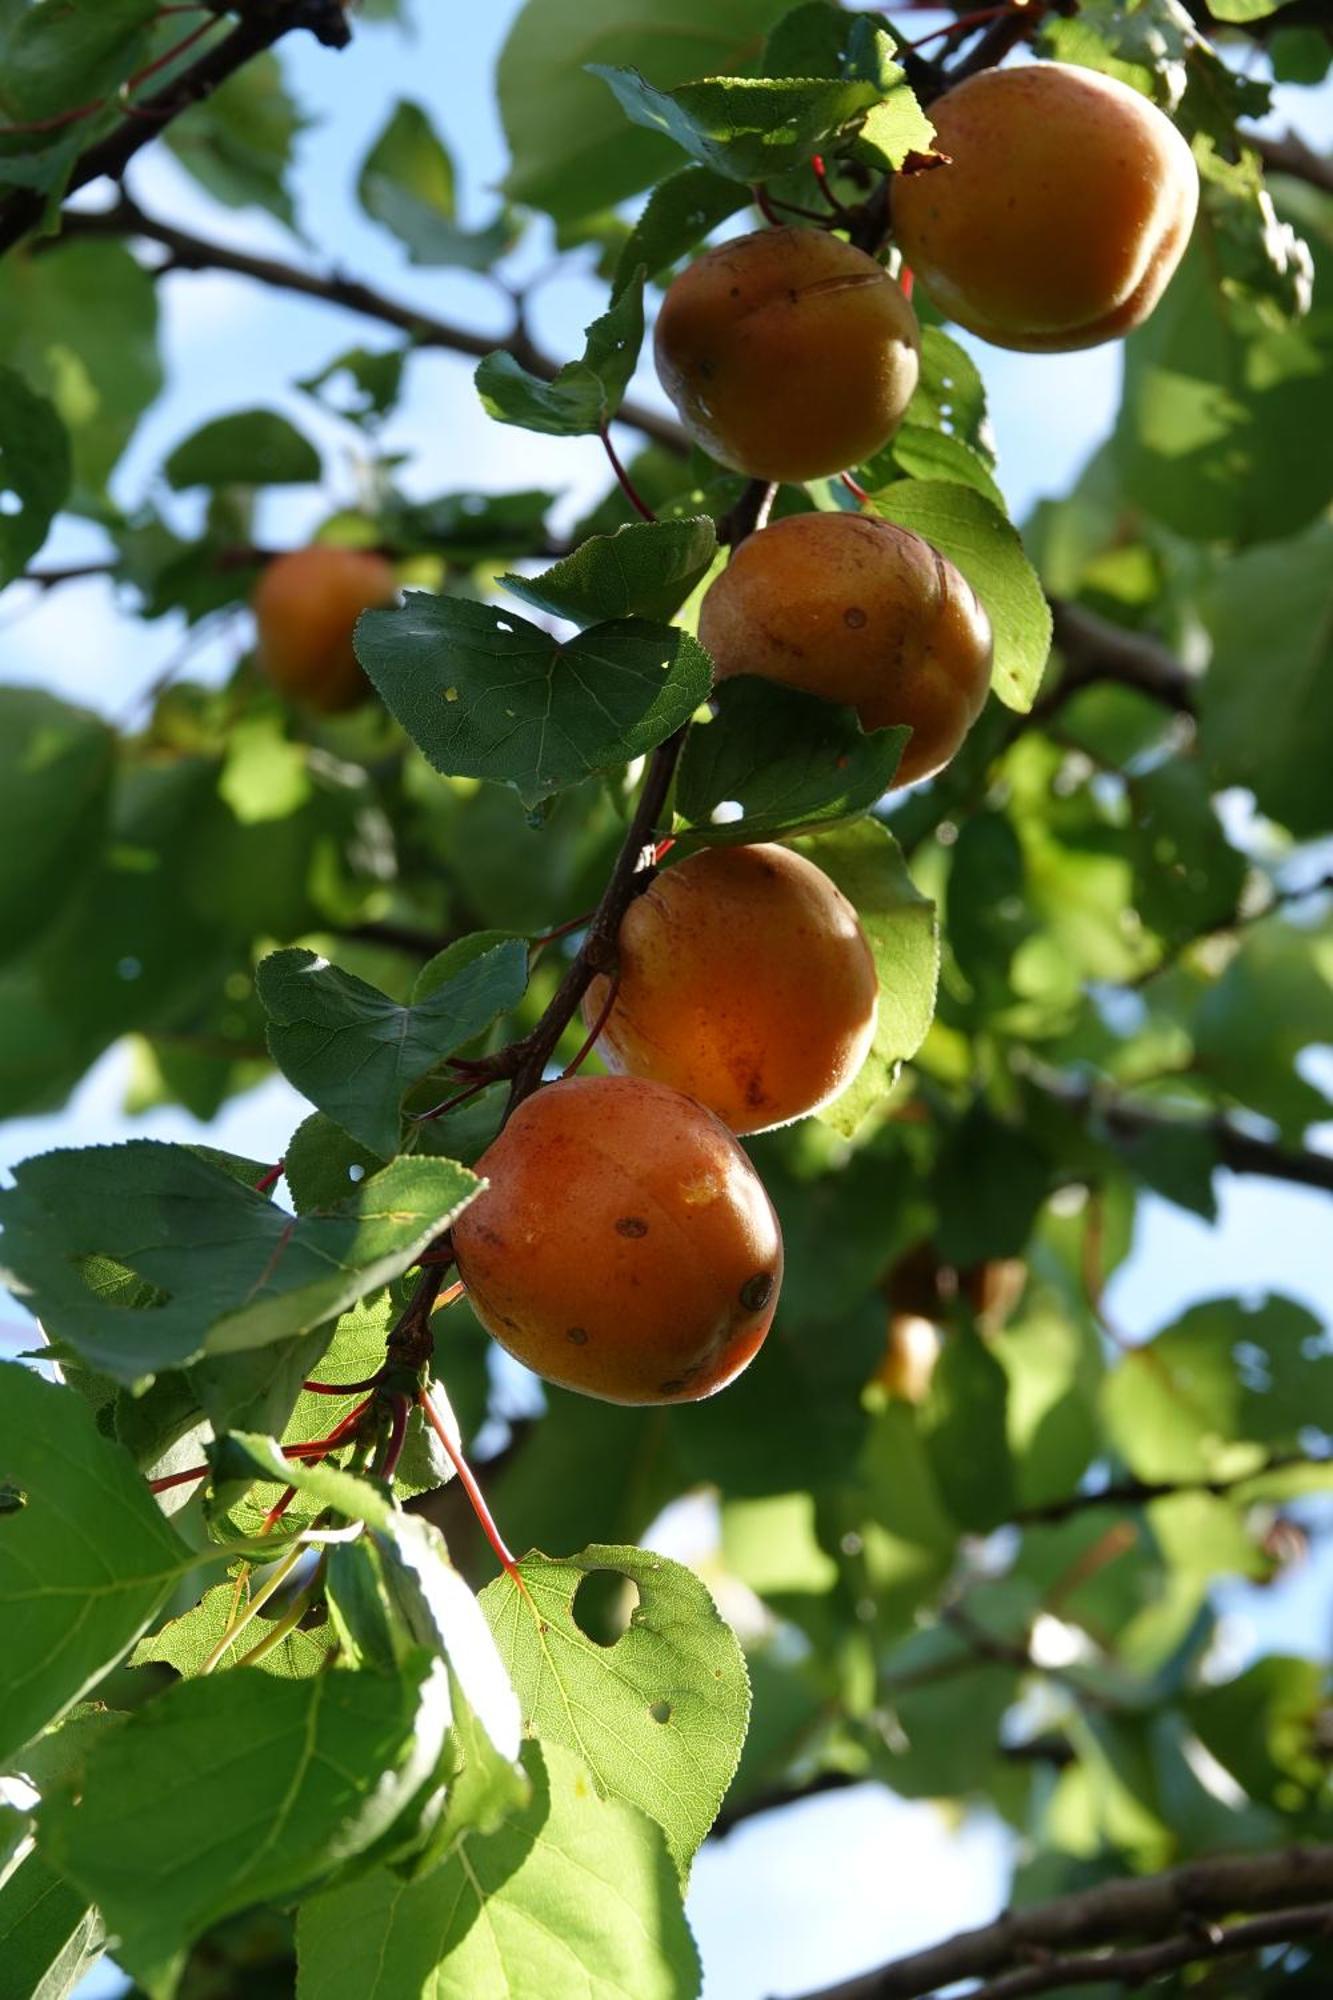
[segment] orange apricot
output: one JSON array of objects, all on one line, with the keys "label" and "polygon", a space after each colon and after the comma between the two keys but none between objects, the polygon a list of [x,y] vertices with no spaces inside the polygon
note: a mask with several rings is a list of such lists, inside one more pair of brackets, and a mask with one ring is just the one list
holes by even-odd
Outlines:
[{"label": "orange apricot", "polygon": [[885,1352],[873,1379],[883,1386],[891,1396],[915,1405],[921,1404],[928,1394],[941,1347],[941,1335],[938,1327],[931,1319],[913,1313],[893,1311],[889,1313]]},{"label": "orange apricot", "polygon": [[894,180],[892,209],[895,234],[905,260],[935,305],[959,324],[1000,347],[1037,351],[1072,351],[1124,335],[1148,318],[1189,242],[1198,200],[1198,173],[1188,144],[1168,118],[1140,93],[1110,76],[1074,66],[1043,62],[973,75],[932,104],[930,115],[949,165]]},{"label": "orange apricot", "polygon": [[[597,1045],[609,1067],[670,1085],[696,1098],[738,1133],[756,1132],[800,1118],[836,1097],[856,1076],[869,1050],[876,1026],[878,986],[874,961],[852,905],[822,870],[786,847],[766,844],[702,850],[663,873],[628,907],[618,939],[619,986]],[[604,976],[594,980],[583,1005],[589,1026],[601,1018],[609,985]]]},{"label": "orange apricot", "polygon": [[921,335],[913,311],[898,285],[872,257],[820,228],[773,228],[724,242],[691,264],[668,288],[656,325],[655,354],[658,376],[692,438],[721,463],[764,480],[801,480],[841,471],[873,455],[896,430],[917,383]]},{"label": "orange apricot", "polygon": [[251,598],[258,631],[258,654],[262,669],[281,694],[328,714],[354,707],[369,696],[371,689],[353,650],[353,628],[362,611],[391,603],[398,592],[394,572],[389,562],[375,552],[329,545],[315,545],[278,556],[267,565]]},{"label": "orange apricot", "polygon": [[779,1224],[759,1177],[731,1133],[702,1105],[663,1084],[626,1077],[575,1077],[548,1085],[523,1102],[478,1164],[489,1183],[452,1228],[458,1266],[477,1317],[504,1348],[547,1380],[604,1400],[628,1405],[696,1401],[727,1385],[758,1352],[774,1316],[784,1264]]},{"label": "orange apricot", "polygon": [[867,514],[807,513],[785,518],[746,538],[704,596],[698,631],[720,678],[746,674],[765,677],[854,708],[866,730],[905,724],[912,729],[894,782],[900,786],[931,775],[950,761],[984,705],[990,679],[992,643],[989,623],[969,584],[952,565],[916,534]]}]

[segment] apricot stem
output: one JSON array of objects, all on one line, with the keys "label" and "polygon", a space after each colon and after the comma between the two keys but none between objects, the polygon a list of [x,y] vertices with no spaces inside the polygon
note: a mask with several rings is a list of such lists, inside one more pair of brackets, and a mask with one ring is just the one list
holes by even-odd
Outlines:
[{"label": "apricot stem", "polygon": [[203,1465],[148,1481],[149,1490],[155,1494],[207,1477],[210,1467]]},{"label": "apricot stem", "polygon": [[655,513],[643,500],[637,491],[626,469],[620,460],[611,441],[607,423],[600,426],[599,435],[609,461],[619,484],[634,508],[646,522],[655,523],[657,518]]},{"label": "apricot stem", "polygon": [[281,1159],[265,1172],[254,1184],[254,1192],[265,1193],[273,1187],[282,1176],[285,1169],[285,1160]]},{"label": "apricot stem", "polygon": [[620,986],[620,974],[618,970],[609,982],[606,996],[595,1021],[578,1051],[562,1072],[562,1077],[569,1077],[577,1072],[594,1048],[613,1010]]},{"label": "apricot stem", "polygon": [[460,1449],[454,1443],[441,1419],[427,1390],[423,1387],[418,1394],[418,1404],[441,1442],[480,1525],[493,1552],[512,1581],[526,1596],[526,1588],[515,1560],[501,1536],[478,1484]]},{"label": "apricot stem", "polygon": [[367,1392],[375,1389],[383,1378],[382,1368],[373,1376],[357,1381],[341,1384],[308,1379],[303,1382],[303,1389],[312,1393],[335,1396]]}]

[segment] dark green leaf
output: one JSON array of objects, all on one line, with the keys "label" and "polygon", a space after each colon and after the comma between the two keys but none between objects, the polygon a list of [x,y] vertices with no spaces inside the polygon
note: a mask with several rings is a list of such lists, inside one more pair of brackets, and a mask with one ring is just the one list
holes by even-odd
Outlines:
[{"label": "dark green leaf", "polygon": [[[762,679],[743,676],[723,682],[716,691],[717,718],[695,725],[687,739],[678,782],[676,808],[689,824],[692,841],[713,844],[767,840],[852,818],[869,808],[890,787],[908,731],[897,728],[864,733],[852,711]],[[714,815],[722,805],[740,805],[740,816],[715,820]]]},{"label": "dark green leaf", "polygon": [[752,68],[765,31],[785,9],[786,0],[730,0],[722,18],[715,0],[637,0],[631,15],[617,3],[589,16],[587,0],[531,0],[516,13],[500,58],[497,79],[500,108],[512,159],[505,189],[513,199],[570,222],[601,211],[670,172],[679,162],[677,150],[663,137],[627,126],[622,112],[601,81],[586,70],[591,56],[639,68],[664,88],[706,75],[746,73]]},{"label": "dark green leaf", "polygon": [[52,519],[67,497],[71,474],[69,436],[49,399],[34,393],[16,371],[0,366],[0,589],[20,572],[45,541]]},{"label": "dark green leaf", "polygon": [[1051,1163],[1021,1127],[997,1119],[980,1100],[946,1136],[937,1159],[932,1191],[940,1218],[937,1240],[941,1257],[962,1269],[987,1260],[1019,1255],[1024,1250],[1033,1220],[1051,1185]]},{"label": "dark green leaf", "polygon": [[72,1390],[46,1382],[23,1365],[0,1363],[0,1484],[22,1496],[22,1504],[0,1516],[0,1607],[7,1639],[0,1655],[0,1766],[8,1767],[16,1752],[93,1688],[147,1627],[192,1561],[191,1552],[167,1522],[127,1453],[98,1434],[91,1410]]},{"label": "dark green leaf", "polygon": [[953,563],[971,585],[989,618],[994,640],[993,688],[1005,705],[1021,712],[1030,708],[1047,662],[1051,636],[1050,611],[1017,532],[991,502],[970,486],[915,479],[898,483],[876,497],[873,508],[882,517],[919,534]]},{"label": "dark green leaf", "polygon": [[717,546],[713,520],[703,515],[677,521],[627,524],[608,536],[593,536],[542,574],[531,578],[509,574],[498,579],[510,593],[538,609],[582,625],[637,616],[655,620],[669,620],[712,564]]},{"label": "dark green leaf", "polygon": [[77,1350],[98,1370],[130,1385],[208,1353],[226,1353],[292,1337],[327,1321],[407,1268],[476,1190],[475,1177],[447,1160],[403,1158],[356,1187],[339,1207],[295,1219],[184,1147],[134,1140],[126,1145],[49,1153],[17,1168],[15,1188],[0,1192],[4,1260],[10,1282],[42,1319],[49,1335]]},{"label": "dark green leaf", "polygon": [[146,48],[149,29],[157,11],[155,0],[35,0],[35,4],[7,8],[0,18],[0,115],[6,123],[20,124],[58,118],[71,108],[111,94],[129,75]]},{"label": "dark green leaf", "polygon": [[520,1001],[527,981],[527,952],[522,942],[503,943],[468,965],[416,1006],[401,1007],[371,986],[305,950],[289,950],[270,955],[257,968],[257,989],[270,1021],[268,1042],[275,1061],[292,1083],[372,1153],[388,1158],[398,1151],[403,1099],[413,1084]]},{"label": "dark green leaf", "polygon": [[224,1916],[263,1899],[287,1902],[313,1889],[350,1860],[383,1842],[433,1771],[442,1751],[448,1714],[447,1676],[440,1664],[416,1659],[392,1677],[349,1671],[327,1672],[309,1680],[283,1680],[243,1667],[209,1679],[179,1683],[132,1716],[89,1757],[78,1800],[58,1796],[43,1806],[41,1851],[95,1900],[120,1941],[117,1953],[144,1983],[167,1986],[190,1940]]},{"label": "dark green leaf", "polygon": [[51,921],[94,859],[105,814],[114,756],[113,736],[102,720],[37,689],[0,689],[0,870],[0,958],[14,954]]},{"label": "dark green leaf", "polygon": [[665,134],[698,162],[725,177],[749,185],[804,163],[828,138],[879,102],[879,86],[866,80],[710,78],[664,91],[653,86],[636,70],[589,63],[590,73],[603,79],[632,123]]},{"label": "dark green leaf", "polygon": [[178,490],[200,485],[214,487],[230,485],[253,486],[317,482],[323,474],[316,448],[283,417],[272,412],[256,409],[212,420],[175,448],[166,460],[163,469],[170,485]]},{"label": "dark green leaf", "polygon": [[719,224],[747,204],[748,195],[734,180],[718,175],[708,168],[691,164],[670,175],[653,190],[617,261],[613,292],[615,296],[632,280],[641,265],[649,282],[693,248]]},{"label": "dark green leaf", "polygon": [[[661,1825],[682,1876],[711,1824],[735,1770],[748,1719],[749,1691],[741,1649],[700,1581],[684,1567],[636,1548],[593,1546],[565,1562],[532,1553],[520,1563],[524,1592],[503,1576],[487,1587],[481,1600],[518,1693],[527,1733],[576,1751],[586,1761],[601,1794],[637,1806]],[[588,1639],[575,1620],[575,1596],[588,1575],[605,1570],[629,1579],[639,1596],[626,1633],[608,1648]]]},{"label": "dark green leaf", "polygon": [[941,1348],[922,1415],[925,1444],[940,1494],[953,1517],[967,1532],[987,1533],[1011,1517],[1016,1499],[1014,1468],[1009,1449],[1007,1413],[1009,1386],[1005,1370],[976,1329],[967,1324],[952,1329]]},{"label": "dark green leaf", "polygon": [[529,806],[571,783],[644,754],[685,722],[708,693],[712,668],[698,643],[678,629],[626,619],[598,626],[563,644],[527,621],[471,600],[409,593],[403,608],[367,614],[357,626],[358,655],[390,710],[440,772],[511,784]]},{"label": "dark green leaf", "polygon": [[84,1976],[101,1957],[105,1948],[105,1928],[87,1896],[68,1885],[38,1851],[30,1851],[13,1871],[0,1878],[0,1952],[7,1982],[14,1995],[32,1996],[32,2000],[62,2000],[77,1990]]},{"label": "dark green leaf", "polygon": [[587,328],[582,359],[565,364],[549,382],[532,374],[509,352],[500,350],[483,359],[474,377],[485,410],[495,420],[551,435],[570,436],[599,432],[616,416],[636,365],[644,333],[642,276],[636,274],[620,291],[610,309]]}]

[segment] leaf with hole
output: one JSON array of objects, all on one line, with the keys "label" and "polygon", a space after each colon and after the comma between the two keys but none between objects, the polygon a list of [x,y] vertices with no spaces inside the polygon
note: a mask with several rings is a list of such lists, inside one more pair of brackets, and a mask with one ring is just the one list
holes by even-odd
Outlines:
[{"label": "leaf with hole", "polygon": [[[683,1566],[639,1549],[593,1545],[574,1558],[559,1561],[533,1551],[519,1566],[523,1589],[504,1576],[486,1587],[481,1600],[518,1694],[527,1733],[576,1751],[590,1769],[601,1793],[636,1805],[661,1824],[681,1875],[713,1822],[737,1763],[748,1720],[749,1693],[743,1655],[703,1584]],[[627,1579],[639,1597],[625,1633],[607,1648],[587,1637],[579,1625],[574,1602],[586,1577],[606,1570]]]}]

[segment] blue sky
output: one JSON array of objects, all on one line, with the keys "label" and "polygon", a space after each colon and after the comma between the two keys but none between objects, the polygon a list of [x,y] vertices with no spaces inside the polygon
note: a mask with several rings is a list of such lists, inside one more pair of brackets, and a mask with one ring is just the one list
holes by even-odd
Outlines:
[{"label": "blue sky", "polygon": [[[864,1789],[747,1826],[698,1860],[689,1904],[705,1960],[709,2000],[756,2000],[825,1983],[993,1913],[1002,1901],[1011,1851],[1004,1830],[981,1814],[952,1825],[932,1808]],[[508,307],[485,278],[411,270],[390,240],[361,217],[351,198],[358,163],[399,95],[414,96],[429,109],[456,154],[467,221],[484,221],[506,157],[491,85],[495,56],[517,9],[516,0],[466,6],[418,0],[415,41],[367,28],[345,56],[293,36],[283,54],[291,82],[318,120],[300,142],[299,212],[306,248],[265,215],[218,210],[160,150],[140,160],[131,183],[142,205],[243,247],[338,266],[425,308],[500,334]],[[352,344],[389,345],[387,330],[316,303],[272,295],[226,275],[176,275],[161,286],[169,388],[130,446],[116,481],[127,505],[154,491],[154,472],[168,449],[210,415],[262,403],[287,410],[325,446],[330,486],[268,501],[259,532],[272,543],[298,539],[332,503],[357,492],[352,437],[288,387]],[[1149,1335],[1191,1300],[1225,1291],[1285,1290],[1333,1319],[1326,1201],[1317,1194],[1221,1175],[1216,1230],[1151,1198],[1144,1201],[1133,1256],[1108,1293],[1112,1316],[1135,1335]],[[492,424],[480,410],[465,361],[434,353],[412,363],[409,392],[387,441],[412,456],[412,491],[547,485],[562,492],[567,519],[606,483],[596,441],[546,439]],[[0,610],[0,677],[43,684],[120,717],[182,644],[175,620],[149,628],[119,614],[109,587],[94,581],[26,602],[14,591]],[[1040,495],[1063,492],[1114,416],[1120,359],[1114,347],[1059,358],[1003,354],[974,345],[987,377],[1004,489],[1018,518]],[[1321,1559],[1267,1592],[1228,1590],[1229,1644],[1239,1659],[1260,1643],[1322,1654],[1329,1633],[1330,1566]],[[126,1059],[112,1051],[62,1114],[0,1127],[0,1169],[40,1149],[121,1138],[132,1128],[120,1112]],[[302,1111],[297,1098],[277,1080],[227,1108],[209,1136],[260,1157],[277,1158]],[[543,287],[533,313],[538,340],[554,354],[574,352],[583,324],[605,306],[603,288],[578,274]],[[1333,90],[1284,93],[1278,127],[1292,119],[1317,142],[1333,138]],[[76,526],[49,544],[44,561],[76,560],[99,551],[94,531]],[[154,1112],[132,1129],[174,1139],[198,1130],[179,1112]],[[197,654],[198,670],[221,671],[243,627]],[[550,252],[539,231],[523,264],[537,270]],[[635,392],[657,397],[650,373],[642,370]]]}]

